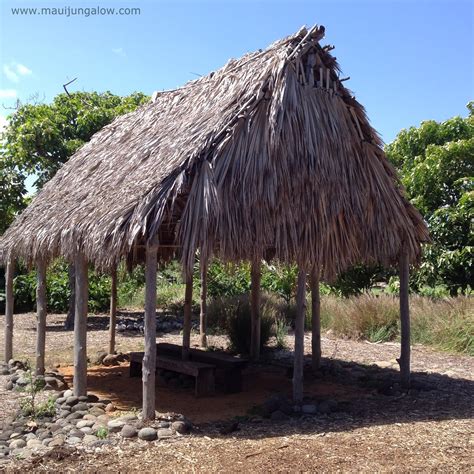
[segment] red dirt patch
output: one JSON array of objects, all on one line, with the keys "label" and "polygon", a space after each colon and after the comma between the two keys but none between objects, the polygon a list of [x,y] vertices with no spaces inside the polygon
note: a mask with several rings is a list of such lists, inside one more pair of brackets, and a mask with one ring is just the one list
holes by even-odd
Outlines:
[{"label": "red dirt patch", "polygon": [[[245,415],[249,409],[262,403],[273,394],[280,393],[291,394],[291,379],[286,377],[283,369],[276,367],[251,367],[245,371],[243,377],[244,385],[242,393],[226,394],[217,392],[214,396],[198,398],[194,396],[192,389],[174,388],[167,386],[157,376],[156,393],[156,410],[160,412],[177,412],[184,415],[195,423],[202,423],[227,419],[237,416]],[[101,398],[110,399],[119,410],[128,411],[135,409],[140,410],[142,401],[142,382],[140,377],[128,377],[128,364],[118,367],[94,367],[88,369],[88,378],[87,382],[88,390]],[[361,390],[356,387],[345,386],[319,380],[305,382],[305,395],[310,396],[330,397],[339,400],[348,400],[361,395]],[[72,383],[73,366],[67,366],[60,369],[68,383]]]}]

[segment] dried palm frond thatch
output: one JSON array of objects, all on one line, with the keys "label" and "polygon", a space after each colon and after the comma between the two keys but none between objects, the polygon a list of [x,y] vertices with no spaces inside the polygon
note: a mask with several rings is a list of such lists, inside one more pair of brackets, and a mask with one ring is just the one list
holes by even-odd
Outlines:
[{"label": "dried palm frond thatch", "polygon": [[99,132],[64,165],[0,239],[0,258],[4,261],[11,257],[33,261],[39,257],[49,259],[62,255],[69,258],[79,249],[98,267],[108,267],[137,253],[147,240],[157,235],[163,248],[179,248],[185,269],[191,269],[197,248],[205,255],[217,255],[231,261],[271,256],[281,261],[320,266],[326,279],[331,277],[356,262],[375,262],[388,265],[396,262],[403,242],[413,263],[420,257],[420,243],[429,240],[426,224],[405,197],[395,172],[384,155],[379,137],[369,123],[364,110],[338,78],[339,70],[335,58],[318,43],[324,34],[324,27],[313,27],[274,43],[267,49],[228,62],[222,69],[193,81],[178,89],[154,94],[152,101],[136,111],[118,118]]}]

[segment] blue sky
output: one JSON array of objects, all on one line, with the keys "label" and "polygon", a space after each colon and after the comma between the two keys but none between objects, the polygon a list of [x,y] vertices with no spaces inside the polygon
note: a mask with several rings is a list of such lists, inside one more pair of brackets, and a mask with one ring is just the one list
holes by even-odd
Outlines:
[{"label": "blue sky", "polygon": [[[366,107],[372,123],[388,143],[400,129],[415,125],[426,119],[443,120],[455,115],[466,115],[465,103],[474,98],[474,0],[319,1],[261,0],[193,0],[155,1],[148,0],[34,1],[1,0],[1,50],[0,115],[5,117],[17,98],[26,101],[35,95],[41,100],[50,101],[68,80],[79,77],[70,90],[107,91],[122,95],[141,90],[150,95],[154,90],[173,88],[224,65],[228,59],[266,46],[275,40],[295,32],[302,25],[324,24],[327,36],[321,44],[333,44],[344,75],[352,77],[346,84]],[[140,16],[63,16],[13,15],[11,8],[26,7],[77,7],[140,8]]]}]

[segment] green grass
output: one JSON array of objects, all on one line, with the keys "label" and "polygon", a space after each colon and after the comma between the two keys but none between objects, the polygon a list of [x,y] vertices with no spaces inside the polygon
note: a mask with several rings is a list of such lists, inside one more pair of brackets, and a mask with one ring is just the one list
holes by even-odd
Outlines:
[{"label": "green grass", "polygon": [[[413,295],[410,299],[411,327],[412,343],[420,343],[433,346],[443,350],[474,355],[474,301],[471,297],[461,296],[457,297],[436,299]],[[343,299],[332,296],[323,296],[321,302],[321,317],[322,327],[327,330],[331,330],[336,336],[351,339],[364,339],[374,342],[390,341],[399,339],[399,298],[386,295],[375,296],[370,294]],[[306,326],[310,328],[310,315],[308,311]]]}]

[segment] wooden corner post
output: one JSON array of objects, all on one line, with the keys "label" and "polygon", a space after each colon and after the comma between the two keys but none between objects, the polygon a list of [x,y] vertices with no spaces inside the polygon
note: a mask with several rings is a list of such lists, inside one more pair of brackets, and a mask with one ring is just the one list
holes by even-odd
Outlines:
[{"label": "wooden corner post", "polygon": [[193,290],[193,276],[192,271],[190,274],[186,273],[184,308],[183,334],[182,353],[182,359],[185,360],[189,359],[190,342],[191,328],[192,304]]},{"label": "wooden corner post", "polygon": [[409,388],[410,384],[410,325],[409,302],[409,262],[407,250],[402,248],[399,265],[400,265],[400,313],[401,335],[401,351],[400,358],[397,360],[400,367],[401,383],[404,388]]},{"label": "wooden corner post", "polygon": [[75,396],[83,396],[87,394],[87,325],[88,303],[88,266],[86,257],[82,252],[78,252],[75,257],[75,309],[74,332],[74,374],[73,387]]},{"label": "wooden corner post", "polygon": [[306,273],[304,269],[300,268],[298,274],[296,302],[297,302],[297,311],[295,323],[295,330],[294,359],[293,382],[293,401],[300,404],[303,400],[303,381],[304,359],[304,330],[306,307]]},{"label": "wooden corner post", "polygon": [[7,262],[5,274],[5,298],[6,296],[5,305],[5,337],[4,358],[6,363],[13,358],[13,327],[14,323],[13,319],[14,309],[13,281],[15,270],[15,263],[13,259],[11,259]]},{"label": "wooden corner post", "polygon": [[40,258],[37,263],[37,282],[36,295],[37,317],[36,361],[36,375],[44,375],[45,369],[45,358],[46,336],[47,299],[46,286],[46,262]]},{"label": "wooden corner post", "polygon": [[207,348],[207,270],[208,266],[206,261],[201,261],[201,277],[200,300],[200,346],[203,348]]},{"label": "wooden corner post", "polygon": [[312,338],[312,367],[313,371],[317,371],[320,367],[321,357],[321,330],[320,307],[319,273],[319,269],[315,267],[312,271],[311,276],[311,292]]},{"label": "wooden corner post", "polygon": [[116,325],[117,307],[117,269],[118,268],[114,267],[111,272],[111,287],[110,306],[109,329],[109,354],[114,354],[115,352]]},{"label": "wooden corner post", "polygon": [[145,342],[144,355],[142,367],[143,398],[142,403],[142,414],[144,420],[153,420],[155,417],[155,381],[156,359],[156,304],[157,262],[157,253],[158,247],[157,242],[154,240],[146,246],[146,267],[145,310],[144,333]]},{"label": "wooden corner post", "polygon": [[261,325],[260,302],[261,269],[261,259],[254,259],[251,264],[251,291],[250,298],[251,320],[251,335],[250,356],[253,361],[258,361],[260,356],[261,334]]}]

